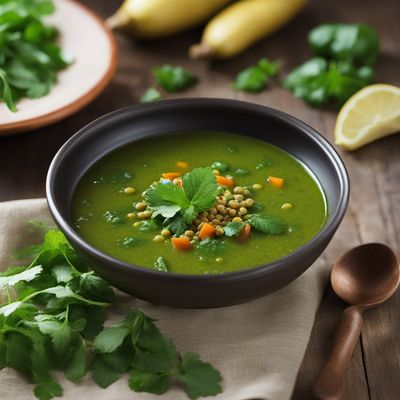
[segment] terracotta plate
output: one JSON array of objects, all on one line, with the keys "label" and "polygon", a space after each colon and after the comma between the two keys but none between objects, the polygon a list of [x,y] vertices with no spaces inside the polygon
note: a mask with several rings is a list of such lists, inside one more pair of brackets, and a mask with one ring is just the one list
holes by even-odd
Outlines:
[{"label": "terracotta plate", "polygon": [[30,130],[52,123],[72,114],[86,105],[99,95],[112,77],[116,64],[116,46],[111,33],[106,27],[101,19],[88,9],[75,1],[67,0],[54,0],[57,11],[48,19],[49,23],[54,25],[60,30],[60,42],[63,49],[74,57],[75,63],[58,74],[58,81],[47,96],[37,99],[23,99],[17,103],[18,111],[14,113],[9,111],[4,103],[0,102],[0,135],[9,134]]}]

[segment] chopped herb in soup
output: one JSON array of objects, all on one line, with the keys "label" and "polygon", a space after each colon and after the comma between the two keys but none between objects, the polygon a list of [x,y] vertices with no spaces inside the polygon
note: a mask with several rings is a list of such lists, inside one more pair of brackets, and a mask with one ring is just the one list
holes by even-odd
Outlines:
[{"label": "chopped herb in soup", "polygon": [[237,271],[274,261],[291,253],[311,239],[323,226],[326,216],[326,201],[318,183],[298,161],[285,152],[265,142],[242,136],[211,132],[191,132],[148,138],[128,145],[109,154],[94,165],[79,183],[74,195],[72,213],[76,228],[87,241],[102,251],[123,261],[159,271],[192,274],[207,274]]}]

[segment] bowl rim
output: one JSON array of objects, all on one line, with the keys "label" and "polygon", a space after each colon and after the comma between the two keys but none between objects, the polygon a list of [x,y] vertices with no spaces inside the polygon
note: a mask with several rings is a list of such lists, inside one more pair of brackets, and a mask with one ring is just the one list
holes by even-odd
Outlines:
[{"label": "bowl rim", "polygon": [[[168,280],[205,282],[212,284],[229,281],[234,282],[255,279],[259,276],[265,276],[273,273],[284,264],[292,264],[299,255],[311,253],[313,248],[317,247],[319,243],[328,241],[334,233],[344,216],[349,202],[350,190],[349,176],[343,161],[338,153],[331,143],[316,130],[309,125],[295,117],[280,110],[255,103],[237,100],[220,98],[194,97],[162,100],[155,102],[124,107],[101,116],[83,127],[67,140],[58,151],[54,157],[49,168],[46,180],[46,192],[47,202],[51,213],[57,225],[69,240],[76,243],[94,259],[110,264],[125,272],[134,272],[145,278],[150,278],[158,280]],[[204,274],[200,275],[158,271],[125,262],[106,254],[90,244],[79,235],[58,209],[53,185],[58,168],[66,154],[81,142],[94,134],[93,128],[100,126],[105,122],[109,123],[116,119],[123,119],[128,115],[132,117],[136,114],[153,112],[168,107],[203,106],[205,105],[213,105],[233,108],[238,107],[243,110],[259,112],[287,124],[300,131],[321,148],[333,166],[338,176],[341,191],[336,209],[329,215],[329,219],[319,232],[311,239],[291,253],[275,261],[242,270],[217,274]]]}]

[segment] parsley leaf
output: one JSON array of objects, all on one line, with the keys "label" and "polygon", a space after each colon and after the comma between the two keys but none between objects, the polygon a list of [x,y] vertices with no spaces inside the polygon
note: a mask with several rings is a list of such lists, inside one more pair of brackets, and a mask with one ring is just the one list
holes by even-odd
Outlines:
[{"label": "parsley leaf", "polygon": [[165,258],[160,256],[159,258],[158,256],[154,264],[154,268],[159,271],[166,272],[168,272],[168,265],[165,259]]},{"label": "parsley leaf", "polygon": [[234,236],[238,236],[242,230],[245,224],[242,222],[229,222],[224,228],[224,232],[226,236],[230,237]]},{"label": "parsley leaf", "polygon": [[184,383],[185,391],[191,399],[196,399],[201,396],[208,396],[215,395],[221,392],[221,383],[222,378],[219,372],[209,364],[200,360],[197,354],[192,353],[185,354],[179,367],[179,371],[177,375],[177,378]]},{"label": "parsley leaf", "polygon": [[183,185],[183,189],[195,210],[197,212],[206,210],[215,204],[218,188],[215,178],[210,167],[204,168],[196,168],[182,178]]},{"label": "parsley leaf", "polygon": [[157,215],[161,215],[166,218],[171,218],[178,212],[182,209],[186,208],[191,205],[184,191],[176,185],[171,182],[166,184],[159,184],[153,187],[150,187],[146,192],[146,200],[150,207],[153,211],[153,217],[156,217]]},{"label": "parsley leaf", "polygon": [[215,204],[218,188],[215,178],[210,167],[205,168],[196,168],[182,178],[182,188],[172,183],[158,184],[149,188],[146,192],[146,198],[149,208],[153,210],[153,217],[160,215],[168,219],[173,217],[179,212],[185,222],[189,225],[199,212],[206,210]]},{"label": "parsley leaf", "polygon": [[280,235],[286,232],[288,226],[281,219],[277,217],[254,214],[246,221],[253,227],[257,230],[269,235]]},{"label": "parsley leaf", "polygon": [[157,83],[161,87],[168,92],[179,92],[187,88],[195,83],[197,79],[192,73],[181,67],[177,66],[175,67],[167,64],[162,66],[153,68],[152,72]]},{"label": "parsley leaf", "polygon": [[162,394],[166,392],[170,387],[169,376],[163,373],[148,371],[144,371],[133,368],[130,372],[129,383],[129,387],[136,392],[146,392],[156,394]]},{"label": "parsley leaf", "polygon": [[62,52],[56,43],[57,35],[57,30],[45,24],[44,16],[52,14],[55,8],[51,0],[2,0],[0,10],[0,24],[2,28],[0,34],[0,100],[5,102],[10,111],[16,112],[16,102],[22,97],[35,98],[45,96],[56,82],[57,78],[57,72],[68,66],[73,61]]},{"label": "parsley leaf", "polygon": [[30,269],[27,269],[19,273],[12,275],[0,277],[0,288],[8,286],[13,286],[17,283],[21,281],[29,282],[36,278],[42,271],[43,270],[42,266],[38,265]]},{"label": "parsley leaf", "polygon": [[226,246],[225,242],[217,239],[207,238],[206,238],[199,243],[196,248],[196,251],[204,257],[212,257],[216,255],[218,255],[224,252],[226,248]]},{"label": "parsley leaf", "polygon": [[233,86],[236,90],[240,90],[254,93],[262,91],[267,85],[269,77],[275,76],[278,72],[280,68],[280,64],[277,62],[270,62],[267,58],[263,58],[259,60],[256,66],[249,67],[242,71],[236,76]]},{"label": "parsley leaf", "polygon": [[140,101],[142,103],[157,101],[161,99],[162,97],[160,93],[156,88],[152,87],[148,88],[145,93],[141,96]]}]

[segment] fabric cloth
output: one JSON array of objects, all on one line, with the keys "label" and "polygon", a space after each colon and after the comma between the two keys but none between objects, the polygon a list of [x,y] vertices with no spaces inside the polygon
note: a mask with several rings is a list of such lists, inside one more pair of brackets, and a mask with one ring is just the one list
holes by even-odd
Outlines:
[{"label": "fabric cloth", "polygon": [[[121,297],[132,306],[139,306],[149,315],[157,319],[159,328],[172,339],[180,352],[193,351],[198,353],[202,359],[210,362],[221,371],[223,378],[223,393],[213,398],[217,400],[248,400],[252,399],[279,400],[290,399],[297,373],[307,346],[316,311],[328,279],[329,267],[320,259],[306,272],[294,282],[272,295],[241,305],[215,309],[198,310],[178,309],[156,306],[135,299],[121,293]],[[16,250],[39,240],[27,227],[26,221],[34,219],[51,221],[45,199],[34,199],[0,203],[0,271],[12,264],[10,255]],[[68,381],[60,374],[56,374],[64,389],[64,399],[69,400],[83,399],[110,400],[149,400],[153,399],[166,400],[182,400],[187,398],[182,389],[177,387],[160,396],[132,392],[128,387],[126,377],[104,389],[98,388],[88,374],[78,386]],[[0,399],[9,400],[21,400],[34,399],[32,386],[13,370],[7,368],[0,371]],[[112,311],[109,319],[113,321],[121,317]]]}]

